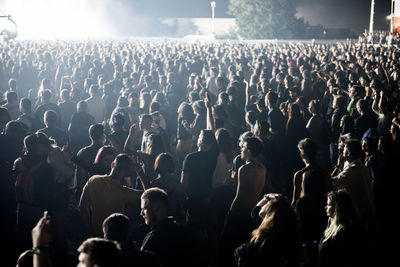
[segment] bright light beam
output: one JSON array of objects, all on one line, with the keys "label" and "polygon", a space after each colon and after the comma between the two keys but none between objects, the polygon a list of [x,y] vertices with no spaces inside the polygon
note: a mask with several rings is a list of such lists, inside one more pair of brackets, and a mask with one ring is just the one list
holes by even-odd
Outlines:
[{"label": "bright light beam", "polygon": [[97,1],[95,5],[88,5],[86,0],[6,0],[5,8],[5,12],[11,15],[18,25],[18,30],[19,38],[26,39],[77,39],[93,37],[107,37],[111,32],[104,21],[105,16],[104,11],[108,0]]}]

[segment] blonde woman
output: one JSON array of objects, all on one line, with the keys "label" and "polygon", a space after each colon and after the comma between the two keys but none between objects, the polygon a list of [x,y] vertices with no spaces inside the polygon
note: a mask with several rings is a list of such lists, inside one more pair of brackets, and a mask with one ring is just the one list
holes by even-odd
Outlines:
[{"label": "blonde woman", "polygon": [[367,254],[364,240],[361,234],[361,229],[357,221],[357,216],[351,199],[348,193],[342,189],[338,191],[332,191],[328,193],[326,211],[328,218],[328,225],[322,236],[319,246],[319,257],[318,266],[324,267],[329,266],[335,267],[346,266],[363,266],[362,259],[367,259],[366,255],[362,255],[362,252]]},{"label": "blonde woman", "polygon": [[289,201],[282,194],[267,194],[265,200],[266,204],[262,206],[259,215],[263,220],[260,226],[252,232],[250,242],[238,247],[235,252],[235,257],[237,265],[242,267],[253,266],[303,266],[305,257],[301,245],[299,228],[297,216]]}]

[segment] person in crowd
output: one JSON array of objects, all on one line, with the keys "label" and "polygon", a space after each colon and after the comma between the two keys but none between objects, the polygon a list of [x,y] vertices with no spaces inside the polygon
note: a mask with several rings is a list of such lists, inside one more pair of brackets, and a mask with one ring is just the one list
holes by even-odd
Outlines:
[{"label": "person in crowd", "polygon": [[[374,231],[373,227],[375,219],[375,209],[370,170],[361,162],[362,152],[361,143],[357,140],[353,140],[349,139],[345,143],[343,154],[339,158],[336,166],[331,175],[332,179],[332,186],[334,190],[345,189],[348,193],[353,203],[361,224],[365,227],[372,231]],[[345,161],[347,165],[344,165]]]},{"label": "person in crowd", "polygon": [[306,138],[301,140],[298,144],[298,149],[300,152],[300,156],[305,165],[305,167],[300,170],[296,172],[293,178],[293,194],[291,203],[294,207],[297,201],[300,197],[303,190],[303,180],[305,173],[310,171],[319,173],[322,179],[321,184],[325,184],[324,185],[322,190],[321,188],[322,194],[327,192],[330,188],[330,183],[329,176],[323,174],[324,170],[325,169],[321,168],[316,160],[317,152],[317,145],[311,138]]},{"label": "person in crowd", "polygon": [[87,112],[94,118],[96,123],[101,123],[104,121],[105,117],[105,113],[106,109],[104,100],[101,98],[101,94],[100,90],[98,86],[94,84],[92,84],[89,89],[90,98],[89,96],[89,98],[85,100],[87,104]]},{"label": "person in crowd", "polygon": [[241,148],[241,157],[246,163],[239,169],[237,191],[227,216],[221,239],[223,250],[223,257],[226,257],[227,264],[231,264],[233,258],[229,257],[236,247],[247,240],[253,228],[251,221],[251,211],[256,204],[260,197],[264,188],[266,177],[266,171],[264,166],[257,161],[257,156],[262,152],[262,143],[258,138],[254,137],[245,139]]},{"label": "person in crowd", "polygon": [[343,190],[332,191],[328,194],[326,208],[326,214],[328,217],[328,224],[319,243],[319,253],[318,266],[364,266],[368,261],[366,255],[367,250],[358,223],[359,223],[354,205],[350,195]]},{"label": "person in crowd", "polygon": [[167,194],[164,190],[157,188],[152,188],[145,190],[141,197],[141,216],[144,218],[146,225],[150,226],[150,231],[143,240],[141,247],[141,251],[149,251],[153,253],[167,266],[188,266],[192,260],[191,255],[191,249],[192,247],[189,240],[189,236],[184,228],[175,222],[173,217],[169,217],[169,199]]},{"label": "person in crowd", "polygon": [[18,118],[17,120],[21,122],[25,125],[27,130],[31,132],[35,132],[38,130],[43,128],[43,123],[42,123],[40,118],[34,113],[32,111],[31,101],[27,98],[22,98],[20,101],[20,110],[21,114]]},{"label": "person in crowd", "polygon": [[191,105],[186,103],[182,103],[178,109],[178,115],[177,139],[176,151],[179,163],[183,162],[183,161],[187,154],[193,152],[193,143],[192,136],[188,129],[190,124],[193,122],[194,117],[194,113]]},{"label": "person in crowd", "polygon": [[68,139],[68,134],[64,131],[57,127],[57,119],[58,121],[57,113],[51,110],[47,110],[44,114],[44,120],[43,118],[46,127],[44,128],[39,130],[39,132],[41,132],[45,134],[49,137],[55,140],[57,145],[60,147],[67,145]]},{"label": "person in crowd", "polygon": [[79,204],[80,211],[86,230],[88,234],[102,234],[102,224],[105,218],[112,214],[117,212],[121,213],[125,213],[126,204],[137,204],[140,198],[141,192],[127,187],[120,184],[120,180],[131,173],[131,171],[137,171],[141,168],[139,164],[126,154],[119,154],[112,163],[112,169],[109,175],[96,175],[91,177],[85,185],[83,189]]},{"label": "person in crowd", "polygon": [[68,130],[70,141],[69,139],[69,143],[71,148],[74,152],[78,152],[82,148],[86,146],[90,145],[91,141],[89,135],[89,127],[95,123],[95,119],[86,111],[88,107],[86,101],[80,101],[77,105],[77,112],[72,115],[71,120],[69,124]]},{"label": "person in crowd", "polygon": [[0,107],[0,133],[3,133],[6,125],[11,119],[9,113],[7,109],[3,107]]},{"label": "person in crowd", "polygon": [[[93,163],[95,159],[99,149],[103,146],[105,141],[104,128],[102,124],[92,124],[89,129],[89,135],[91,140],[91,144],[79,150],[76,156],[78,159],[73,161],[85,161],[85,165]],[[90,177],[87,171],[82,170],[78,166],[77,171],[77,175],[78,185],[81,189],[86,182]]]},{"label": "person in crowd", "polygon": [[360,115],[355,121],[355,133],[357,138],[360,139],[362,138],[365,132],[369,129],[376,129],[378,124],[377,125],[376,115],[371,111],[367,101],[363,99],[359,99],[357,103],[357,110]]},{"label": "person in crowd", "polygon": [[52,99],[52,94],[51,90],[47,89],[46,89],[41,92],[40,96],[41,102],[42,104],[36,108],[35,113],[40,119],[43,124],[44,122],[44,113],[49,110],[51,110],[55,111],[59,120],[57,124],[57,126],[61,126],[60,122],[62,118],[59,107],[55,104],[52,102],[51,97]]},{"label": "person in crowd", "polygon": [[60,112],[63,116],[61,123],[61,129],[66,130],[67,130],[72,116],[76,111],[76,104],[73,100],[72,102],[70,95],[70,91],[66,89],[61,90],[60,99],[58,105]]},{"label": "person in crowd", "polygon": [[14,91],[9,91],[5,94],[6,102],[6,103],[2,106],[8,110],[10,117],[11,120],[16,120],[20,115],[21,114],[20,111],[18,104],[18,96],[16,92]]},{"label": "person in crowd", "polygon": [[184,223],[185,216],[182,212],[185,198],[184,190],[182,185],[174,174],[175,172],[175,165],[174,160],[171,154],[167,153],[160,153],[157,157],[154,164],[154,171],[157,175],[156,179],[152,180],[150,183],[150,187],[156,187],[164,190],[168,194],[169,204],[169,214],[175,218],[175,220],[181,223]]},{"label": "person in crowd", "polygon": [[162,265],[161,261],[152,253],[148,251],[139,251],[134,242],[132,238],[132,230],[130,224],[129,218],[125,215],[120,213],[113,213],[104,220],[103,225],[103,231],[104,239],[107,240],[113,241],[118,243],[121,249],[121,266],[126,267],[134,265],[150,267],[161,267]]},{"label": "person in crowd", "polygon": [[212,193],[212,182],[214,172],[217,162],[218,152],[217,143],[213,132],[209,130],[202,130],[200,133],[197,144],[198,150],[187,155],[184,160],[181,175],[181,184],[183,185],[187,198],[187,223],[201,229],[209,227],[214,224],[210,200]]},{"label": "person in crowd", "polygon": [[267,263],[272,266],[281,266],[283,262],[288,266],[300,266],[305,263],[305,256],[302,250],[300,239],[300,231],[296,214],[293,208],[285,197],[279,194],[270,199],[262,207],[259,214],[263,219],[261,225],[251,233],[250,241],[242,245],[235,250],[235,259],[237,266],[261,266]]}]

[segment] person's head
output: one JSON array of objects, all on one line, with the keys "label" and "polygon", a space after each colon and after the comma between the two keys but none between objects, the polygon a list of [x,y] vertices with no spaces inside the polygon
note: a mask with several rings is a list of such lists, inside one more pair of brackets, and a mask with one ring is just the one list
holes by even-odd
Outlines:
[{"label": "person's head", "polygon": [[285,246],[294,244],[287,244],[287,242],[298,242],[299,234],[298,221],[297,216],[293,208],[285,196],[278,194],[274,194],[274,197],[270,198],[266,204],[261,209],[259,215],[263,220],[260,226],[252,232],[251,243],[261,248],[267,245],[271,242],[274,242],[274,246],[280,244]]},{"label": "person's head", "polygon": [[346,105],[346,98],[344,96],[340,95],[335,95],[333,99],[332,107],[335,109],[344,109]]},{"label": "person's head", "polygon": [[182,102],[179,107],[177,111],[178,115],[178,119],[181,118],[185,120],[190,121],[193,119],[194,115],[193,109],[192,106],[185,102]]},{"label": "person's head", "polygon": [[104,134],[104,127],[103,125],[98,123],[99,124],[94,124],[89,127],[89,135],[91,140],[93,144],[104,144],[105,139]]},{"label": "person's head", "polygon": [[191,91],[189,94],[188,99],[190,104],[192,104],[197,101],[201,99],[200,98],[199,92],[195,91]]},{"label": "person's head", "polygon": [[400,130],[399,126],[393,123],[392,122],[390,130],[390,134],[392,138],[393,141],[398,142],[399,142],[400,134]]},{"label": "person's head", "polygon": [[141,215],[144,219],[147,226],[148,224],[151,227],[157,225],[161,221],[168,217],[168,196],[165,191],[161,189],[156,187],[157,188],[152,188],[145,191],[144,192],[141,197]]},{"label": "person's head", "polygon": [[378,151],[378,145],[379,139],[375,137],[364,137],[362,140],[362,150],[368,155],[372,154]]},{"label": "person's head", "polygon": [[226,158],[227,162],[231,162],[233,157],[233,146],[231,136],[228,130],[227,130],[223,128],[219,128],[215,133],[216,141],[217,139],[218,148],[220,152],[224,153],[224,154]]},{"label": "person's head", "polygon": [[65,102],[66,101],[70,101],[70,99],[71,95],[69,90],[67,89],[63,89],[61,92],[61,100]]},{"label": "person's head", "polygon": [[118,242],[121,246],[124,246],[128,241],[130,236],[130,232],[129,219],[126,215],[119,213],[113,213],[104,220],[102,225],[103,231],[104,239]]},{"label": "person's head", "polygon": [[309,104],[309,112],[314,115],[315,115],[319,113],[321,108],[320,100],[311,100]]},{"label": "person's head", "polygon": [[86,101],[82,100],[78,102],[77,105],[77,112],[87,112],[88,108],[88,105]]},{"label": "person's head", "polygon": [[348,139],[350,140],[346,140],[345,143],[343,154],[346,160],[349,162],[359,159],[362,157],[362,149],[360,141],[355,139]]},{"label": "person's head", "polygon": [[268,92],[266,96],[265,101],[266,106],[270,109],[276,106],[278,98],[278,94],[273,91],[269,91],[271,92]]},{"label": "person's head", "polygon": [[120,262],[120,246],[116,242],[99,238],[89,238],[82,243],[78,248],[79,258],[79,267],[110,267],[119,266]]},{"label": "person's head", "polygon": [[32,107],[31,102],[29,98],[21,98],[20,103],[20,112],[24,114],[28,114],[32,112]]},{"label": "person's head", "polygon": [[27,153],[38,156],[42,157],[43,156],[47,156],[50,151],[52,144],[51,140],[48,138],[46,134],[40,132],[36,132],[38,133],[27,135],[24,139],[24,149]]},{"label": "person's head", "polygon": [[119,177],[123,177],[128,174],[130,173],[132,165],[132,161],[129,155],[122,153],[117,155],[112,163],[111,162],[112,173]]},{"label": "person's head", "polygon": [[328,226],[324,232],[323,241],[321,242],[325,242],[336,235],[339,230],[344,226],[350,226],[356,222],[356,213],[354,208],[353,203],[348,193],[344,190],[337,191],[332,191],[328,193],[327,198],[327,204],[325,208],[328,219]]},{"label": "person's head", "polygon": [[355,124],[353,117],[349,115],[344,115],[341,119],[340,123],[341,133],[343,134],[352,133],[354,132]]},{"label": "person's head", "polygon": [[55,127],[56,126],[57,118],[58,120],[57,113],[55,111],[51,110],[47,110],[44,114],[44,118],[43,119],[46,126],[46,127],[51,128]]},{"label": "person's head", "polygon": [[6,99],[8,104],[16,104],[18,100],[18,96],[16,92],[14,91],[8,91],[5,96]]},{"label": "person's head", "polygon": [[175,165],[173,157],[168,153],[163,152],[165,153],[160,153],[157,157],[154,164],[154,170],[156,174],[160,174],[161,175],[166,174],[170,174],[174,173],[175,169]]},{"label": "person's head", "polygon": [[251,110],[249,111],[247,111],[245,116],[245,120],[248,126],[249,125],[250,127],[254,127],[254,123],[255,125],[257,118],[257,113]]},{"label": "person's head", "polygon": [[193,110],[196,115],[205,115],[206,113],[206,108],[205,104],[203,100],[198,100],[196,101],[192,104]]},{"label": "person's head", "polygon": [[368,102],[364,99],[359,99],[357,102],[356,106],[358,113],[362,115],[368,112],[369,108]]},{"label": "person's head", "polygon": [[41,92],[41,101],[44,103],[50,103],[50,102],[52,95],[51,90],[47,89],[43,90]]},{"label": "person's head", "polygon": [[219,92],[217,104],[220,105],[228,105],[229,103],[229,95],[225,92],[221,92],[220,94]]},{"label": "person's head", "polygon": [[208,151],[212,149],[217,147],[217,142],[214,133],[210,130],[201,130],[201,131],[198,138],[197,144],[199,151]]},{"label": "person's head", "polygon": [[125,123],[125,117],[123,113],[121,112],[116,112],[112,117],[112,127],[114,131],[118,131],[123,130],[123,127]]},{"label": "person's head", "polygon": [[17,82],[16,80],[11,78],[8,83],[10,91],[16,91],[17,89]]},{"label": "person's head", "polygon": [[146,131],[150,130],[151,126],[153,122],[153,119],[151,115],[149,114],[143,114],[140,118],[139,124],[142,131]]},{"label": "person's head", "polygon": [[102,166],[108,170],[111,169],[112,162],[113,162],[117,154],[115,150],[112,146],[104,146],[100,148],[97,153],[94,162],[94,164],[98,164]]},{"label": "person's head", "polygon": [[296,101],[300,93],[300,89],[299,88],[295,86],[296,87],[293,87],[289,88],[289,96],[291,100],[292,98],[292,101]]},{"label": "person's head", "polygon": [[262,140],[263,140],[267,137],[269,129],[269,125],[266,121],[262,120],[256,120],[256,122],[254,126],[254,135]]},{"label": "person's head", "polygon": [[241,158],[246,161],[248,161],[255,158],[261,153],[263,146],[263,145],[259,138],[255,137],[249,137],[244,140],[243,145],[241,148]]},{"label": "person's head", "polygon": [[310,163],[314,161],[317,153],[317,146],[315,142],[311,139],[310,138],[306,138],[299,141],[298,146],[299,152],[300,150],[300,155],[303,161],[307,163]]},{"label": "person's head", "polygon": [[101,94],[100,91],[99,86],[95,84],[92,84],[89,89],[89,93],[91,97],[101,96],[99,95]]}]

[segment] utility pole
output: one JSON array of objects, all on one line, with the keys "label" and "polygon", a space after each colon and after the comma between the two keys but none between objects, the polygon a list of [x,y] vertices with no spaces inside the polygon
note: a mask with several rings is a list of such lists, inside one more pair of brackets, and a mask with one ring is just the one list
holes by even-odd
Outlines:
[{"label": "utility pole", "polygon": [[369,33],[373,33],[374,23],[374,12],[375,4],[375,0],[371,0],[371,4],[370,19],[369,29]]}]

